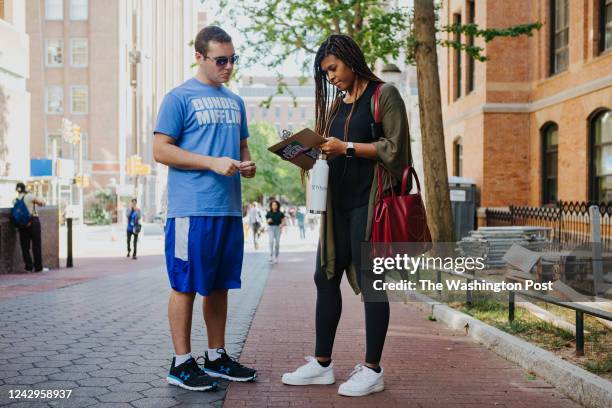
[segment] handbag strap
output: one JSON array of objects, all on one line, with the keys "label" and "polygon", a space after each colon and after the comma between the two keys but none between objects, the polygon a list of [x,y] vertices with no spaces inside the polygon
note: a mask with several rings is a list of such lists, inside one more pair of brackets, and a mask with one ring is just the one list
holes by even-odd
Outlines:
[{"label": "handbag strap", "polygon": [[384,83],[380,82],[376,87],[373,95],[374,109],[374,123],[380,123],[382,120],[382,114],[380,108],[379,96],[380,94],[380,89]]},{"label": "handbag strap", "polygon": [[401,189],[401,195],[405,195],[405,190],[409,175],[414,177],[414,178],[416,182],[418,195],[419,194],[421,193],[421,189],[419,180],[416,172],[412,166],[406,166],[403,173]]}]

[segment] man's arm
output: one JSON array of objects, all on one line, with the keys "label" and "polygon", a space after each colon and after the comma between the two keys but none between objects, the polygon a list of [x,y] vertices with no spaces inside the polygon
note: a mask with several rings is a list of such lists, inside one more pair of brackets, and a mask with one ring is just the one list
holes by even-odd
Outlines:
[{"label": "man's arm", "polygon": [[188,170],[211,170],[219,174],[227,176],[232,176],[239,170],[240,162],[227,157],[216,157],[201,155],[187,151],[175,145],[175,139],[167,135],[160,133],[156,133],[153,148],[154,157],[157,162],[176,168]]},{"label": "man's arm", "polygon": [[240,172],[243,177],[247,178],[251,178],[255,176],[256,170],[256,166],[255,162],[251,161],[251,157],[250,152],[248,145],[247,139],[242,139],[240,143],[240,157],[241,161],[240,166]]}]

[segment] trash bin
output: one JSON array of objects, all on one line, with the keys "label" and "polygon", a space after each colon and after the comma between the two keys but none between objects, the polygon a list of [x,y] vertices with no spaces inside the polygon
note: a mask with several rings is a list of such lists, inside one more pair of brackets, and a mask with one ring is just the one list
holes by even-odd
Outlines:
[{"label": "trash bin", "polygon": [[455,241],[459,241],[464,237],[468,235],[468,233],[476,228],[476,211],[478,202],[476,183],[473,179],[462,177],[450,176],[449,181],[450,198],[454,223],[454,231]]}]

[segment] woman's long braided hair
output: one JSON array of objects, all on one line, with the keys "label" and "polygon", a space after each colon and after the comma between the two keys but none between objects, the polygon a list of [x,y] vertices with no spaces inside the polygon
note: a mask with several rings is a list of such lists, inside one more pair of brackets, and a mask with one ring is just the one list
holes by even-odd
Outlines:
[{"label": "woman's long braided hair", "polygon": [[[384,82],[374,74],[367,64],[363,53],[359,46],[350,36],[335,34],[329,36],[321,45],[316,54],[314,64],[315,90],[315,131],[319,134],[329,138],[328,131],[334,116],[345,94],[336,88],[328,82],[326,74],[322,69],[321,64],[324,58],[329,55],[333,55],[344,62],[356,74],[356,79],[353,85],[353,89],[356,90],[358,85],[359,79],[376,82]],[[345,125],[345,138],[348,127],[348,123],[355,107],[357,103],[353,103],[352,108]]]}]

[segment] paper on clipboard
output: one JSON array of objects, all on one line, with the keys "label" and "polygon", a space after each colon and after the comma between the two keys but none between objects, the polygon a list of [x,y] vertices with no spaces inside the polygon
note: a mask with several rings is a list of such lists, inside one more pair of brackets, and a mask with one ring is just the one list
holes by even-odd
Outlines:
[{"label": "paper on clipboard", "polygon": [[310,170],[313,166],[318,157],[319,151],[318,146],[326,141],[325,139],[309,128],[305,128],[286,139],[269,147],[268,150],[274,153],[283,159],[291,162],[304,170]]}]

